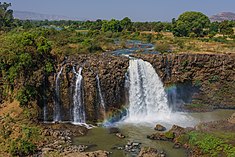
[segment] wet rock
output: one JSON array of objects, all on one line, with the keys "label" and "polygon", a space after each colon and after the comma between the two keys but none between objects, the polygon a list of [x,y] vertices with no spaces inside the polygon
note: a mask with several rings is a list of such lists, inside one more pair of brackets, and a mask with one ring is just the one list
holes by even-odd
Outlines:
[{"label": "wet rock", "polygon": [[126,137],[124,135],[120,133],[117,133],[115,134],[118,138],[123,139]]},{"label": "wet rock", "polygon": [[173,148],[175,149],[179,149],[181,146],[181,144],[179,143],[174,143]]},{"label": "wet rock", "polygon": [[186,132],[185,128],[181,127],[177,125],[173,125],[171,129],[168,131],[171,132],[175,135],[173,136],[178,136]]},{"label": "wet rock", "polygon": [[165,157],[165,152],[162,151],[160,152],[156,149],[148,147],[143,147],[138,155],[138,157]]},{"label": "wet rock", "polygon": [[159,131],[165,131],[167,129],[165,127],[159,124],[157,124],[154,129],[154,130]]}]

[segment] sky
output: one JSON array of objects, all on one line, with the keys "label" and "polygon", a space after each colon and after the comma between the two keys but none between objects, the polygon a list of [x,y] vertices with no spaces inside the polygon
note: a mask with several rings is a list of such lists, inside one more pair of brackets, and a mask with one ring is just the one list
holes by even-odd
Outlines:
[{"label": "sky", "polygon": [[46,14],[55,15],[61,15],[73,18],[77,18],[81,20],[112,19],[121,19],[125,17],[129,17],[133,21],[171,21],[172,18],[176,18],[182,13],[186,11],[199,11],[209,16],[222,12],[235,12],[235,0],[4,0],[0,2],[12,2],[12,7],[11,9],[19,11],[27,11]]}]

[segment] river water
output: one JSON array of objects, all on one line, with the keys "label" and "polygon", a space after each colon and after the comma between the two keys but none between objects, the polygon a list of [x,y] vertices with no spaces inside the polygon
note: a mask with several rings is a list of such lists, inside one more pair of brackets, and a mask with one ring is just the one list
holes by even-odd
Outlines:
[{"label": "river water", "polygon": [[[159,150],[165,150],[167,157],[186,157],[187,155],[184,149],[173,149],[173,143],[164,141],[156,141],[147,139],[146,136],[155,133],[154,126],[158,123],[137,124],[125,122],[120,122],[115,124],[121,131],[126,137],[125,139],[120,139],[113,134],[109,134],[108,128],[102,127],[98,127],[94,128],[89,131],[87,136],[75,138],[72,141],[76,144],[95,145],[90,148],[86,151],[104,150],[112,152],[112,157],[123,157],[128,156],[126,157],[132,156],[122,150],[112,149],[113,147],[120,146],[124,146],[129,141],[142,143],[141,147],[150,147],[155,148]],[[220,120],[225,119],[231,116],[235,111],[235,110],[224,110],[221,109],[210,112],[196,113],[189,113],[186,115],[194,120],[190,123],[185,121],[184,127],[189,126],[194,126],[201,122],[206,122]],[[169,129],[173,124],[164,124]],[[184,124],[184,120],[182,120],[181,124]]]}]

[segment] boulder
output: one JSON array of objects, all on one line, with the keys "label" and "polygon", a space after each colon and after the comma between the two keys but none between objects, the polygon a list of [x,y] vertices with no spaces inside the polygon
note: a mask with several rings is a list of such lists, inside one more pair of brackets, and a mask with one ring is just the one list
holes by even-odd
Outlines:
[{"label": "boulder", "polygon": [[167,129],[165,127],[160,124],[157,124],[154,129],[154,130],[159,131],[165,131]]},{"label": "boulder", "polygon": [[123,139],[126,137],[124,135],[120,133],[117,133],[115,134],[118,138]]}]

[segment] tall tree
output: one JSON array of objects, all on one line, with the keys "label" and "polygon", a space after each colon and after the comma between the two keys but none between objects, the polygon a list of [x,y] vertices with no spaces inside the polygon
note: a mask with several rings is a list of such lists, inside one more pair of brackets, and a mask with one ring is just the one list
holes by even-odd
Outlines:
[{"label": "tall tree", "polygon": [[13,10],[9,9],[8,9],[11,5],[11,3],[5,3],[7,2],[1,3],[0,1],[0,29],[2,28],[11,27],[13,22]]},{"label": "tall tree", "polygon": [[222,33],[224,35],[233,35],[234,34],[233,27],[232,23],[231,23],[228,21],[224,21],[220,23],[219,26],[220,33]]},{"label": "tall tree", "polygon": [[201,12],[187,11],[189,12],[185,12],[179,16],[179,17],[175,22],[174,26],[173,33],[175,36],[189,36],[193,34],[196,36],[203,36],[205,32],[204,33],[204,29],[208,28],[210,23],[210,21],[208,17],[202,13]]}]

